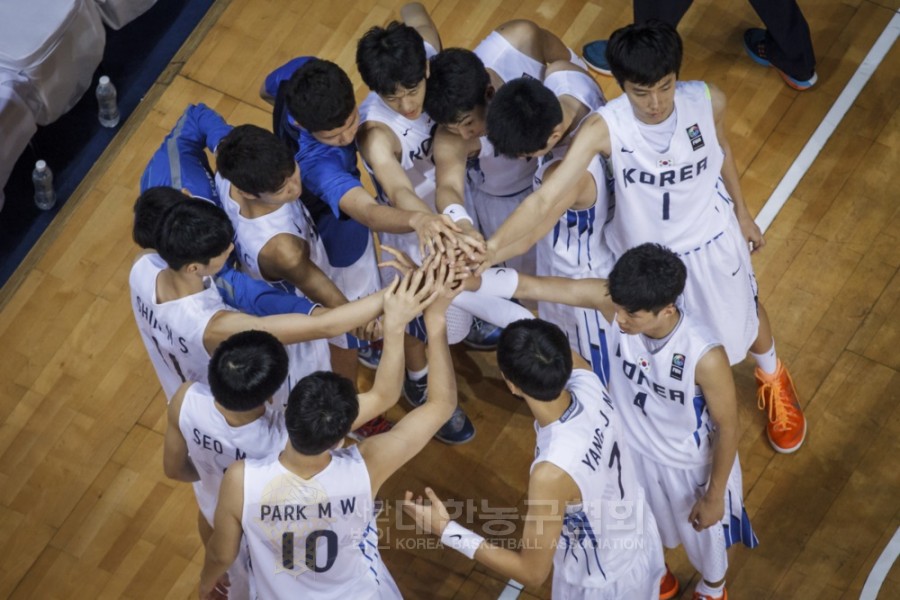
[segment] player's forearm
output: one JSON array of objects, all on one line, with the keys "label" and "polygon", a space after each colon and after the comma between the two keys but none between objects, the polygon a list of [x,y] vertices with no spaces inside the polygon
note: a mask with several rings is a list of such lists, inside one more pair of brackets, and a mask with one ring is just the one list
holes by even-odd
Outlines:
[{"label": "player's forearm", "polygon": [[435,195],[436,212],[441,213],[450,205],[455,204],[464,205],[464,193],[455,186],[438,184],[436,188]]},{"label": "player's forearm", "polygon": [[170,460],[164,460],[164,472],[167,477],[174,480],[183,482],[192,483],[200,480],[200,476],[190,458],[186,456],[180,460],[176,459]]},{"label": "player's forearm", "polygon": [[347,299],[344,295],[337,287],[324,273],[320,268],[310,261],[307,267],[302,270],[302,274],[291,282],[299,288],[308,298],[325,306],[330,308],[334,308],[343,305],[347,303]]},{"label": "player's forearm", "polygon": [[478,548],[474,557],[478,562],[503,575],[528,586],[539,587],[546,579],[549,574],[549,565],[545,568],[529,564],[521,552],[498,547],[485,540]]},{"label": "player's forearm", "polygon": [[712,449],[713,457],[709,485],[706,493],[716,498],[724,498],[727,484],[738,450],[738,435],[736,423],[726,423],[716,424],[716,432]]},{"label": "player's forearm", "polygon": [[380,414],[395,404],[401,393],[404,377],[404,338],[405,330],[403,326],[392,326],[384,331],[382,356],[377,369],[373,386],[369,393],[375,395],[380,407],[376,414]]},{"label": "player's forearm", "polygon": [[367,226],[373,231],[391,233],[408,233],[414,231],[413,223],[418,211],[410,211],[380,204],[374,203],[362,211],[358,218],[351,213],[347,213]]},{"label": "player's forearm", "polygon": [[351,331],[356,328],[364,325],[377,317],[383,311],[383,292],[379,291],[356,301],[347,303],[323,312],[315,311],[314,316],[298,315],[276,315],[259,318],[251,328],[262,329],[274,334],[284,345],[334,337]]},{"label": "player's forearm", "polygon": [[427,355],[429,368],[429,386],[428,403],[441,405],[447,412],[447,418],[451,415],[457,404],[457,388],[455,375],[447,338],[445,315],[426,309],[425,316],[425,324],[428,335]]}]

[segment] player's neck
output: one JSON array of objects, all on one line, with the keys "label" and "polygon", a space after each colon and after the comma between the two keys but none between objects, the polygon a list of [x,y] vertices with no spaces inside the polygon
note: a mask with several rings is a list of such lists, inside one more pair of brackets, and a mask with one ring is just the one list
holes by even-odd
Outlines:
[{"label": "player's neck", "polygon": [[567,140],[584,118],[590,112],[589,108],[573,97],[568,95],[563,95],[560,99],[560,103],[563,115],[561,125],[564,130],[560,140]]},{"label": "player's neck", "polygon": [[332,459],[330,451],[314,456],[304,455],[294,450],[289,444],[279,456],[279,460],[284,467],[291,472],[305,479],[310,479],[325,469],[330,463]]},{"label": "player's neck", "polygon": [[660,321],[658,325],[651,330],[642,333],[644,336],[652,339],[663,339],[672,333],[680,321],[681,317],[680,311],[676,308],[672,313]]},{"label": "player's neck", "polygon": [[240,427],[249,424],[258,420],[265,414],[266,409],[266,405],[264,404],[257,408],[249,411],[234,411],[227,409],[216,401],[215,407],[223,416],[227,424],[232,427]]},{"label": "player's neck", "polygon": [[240,215],[248,219],[255,219],[273,213],[284,205],[278,204],[271,204],[265,203],[248,196],[243,193],[232,184],[229,191],[229,197],[239,205],[240,209]]},{"label": "player's neck", "polygon": [[160,272],[156,282],[156,292],[157,302],[162,303],[179,299],[197,293],[202,292],[204,288],[202,277],[195,274],[183,272],[168,268]]},{"label": "player's neck", "polygon": [[558,420],[570,406],[572,401],[571,395],[565,388],[557,399],[548,402],[536,400],[526,397],[526,401],[540,427],[545,427]]}]

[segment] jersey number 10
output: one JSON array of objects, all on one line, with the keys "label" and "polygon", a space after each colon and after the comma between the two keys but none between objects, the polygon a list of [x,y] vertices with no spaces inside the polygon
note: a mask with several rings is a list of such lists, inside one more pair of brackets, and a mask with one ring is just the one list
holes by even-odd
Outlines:
[{"label": "jersey number 10", "polygon": [[[306,537],[305,546],[305,565],[311,571],[318,573],[326,572],[333,566],[337,558],[338,546],[338,536],[333,530],[317,530],[312,532]],[[282,564],[285,569],[294,569],[295,564],[294,555],[294,532],[284,532],[282,536]],[[319,538],[324,538],[326,553],[324,565],[319,566],[318,547]]]}]

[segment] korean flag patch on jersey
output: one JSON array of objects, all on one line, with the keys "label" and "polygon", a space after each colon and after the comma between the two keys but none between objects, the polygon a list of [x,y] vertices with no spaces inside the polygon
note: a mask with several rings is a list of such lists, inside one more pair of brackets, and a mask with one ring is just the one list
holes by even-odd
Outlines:
[{"label": "korean flag patch on jersey", "polygon": [[705,146],[702,135],[700,130],[698,124],[695,123],[686,129],[687,134],[691,142],[692,148],[695,151]]}]

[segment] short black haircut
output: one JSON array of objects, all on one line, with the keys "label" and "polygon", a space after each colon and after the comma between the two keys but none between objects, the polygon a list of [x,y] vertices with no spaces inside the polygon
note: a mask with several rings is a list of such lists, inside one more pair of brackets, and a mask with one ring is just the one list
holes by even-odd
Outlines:
[{"label": "short black haircut", "polygon": [[155,249],[157,232],[162,217],[169,208],[185,200],[187,196],[179,190],[166,186],[155,186],[147,189],[139,196],[134,205],[134,217],[132,233],[133,239],[137,245],[143,249]]},{"label": "short black haircut", "polygon": [[352,113],[356,106],[353,86],[347,74],[335,63],[325,60],[313,58],[296,70],[290,78],[287,84],[285,100],[290,114],[303,128],[310,132],[327,131],[343,126]]},{"label": "short black haircut", "polygon": [[556,95],[541,82],[531,77],[520,77],[505,83],[496,93],[488,109],[486,122],[487,136],[496,151],[505,156],[515,158],[534,153],[546,147],[554,128],[563,121],[562,107]]},{"label": "short black haircut", "polygon": [[627,250],[618,260],[609,275],[608,286],[611,300],[631,313],[646,310],[655,314],[670,304],[674,304],[685,288],[687,270],[682,260],[671,250],[659,244],[646,243]]},{"label": "short black haircut", "polygon": [[311,456],[320,454],[333,447],[350,432],[350,428],[359,414],[359,402],[355,387],[350,380],[332,372],[318,371],[301,379],[290,392],[288,403],[285,413],[285,422],[291,445],[300,454]]},{"label": "short black haircut", "polygon": [[537,400],[552,401],[559,397],[572,373],[573,361],[567,338],[560,328],[554,324],[540,319],[523,319],[513,323],[504,329],[500,337],[497,349],[497,361],[501,372],[508,381],[517,387],[526,395]]},{"label": "short black haircut", "polygon": [[217,347],[209,363],[208,372],[209,386],[216,401],[228,410],[243,412],[258,408],[274,395],[284,382],[288,373],[288,356],[284,346],[269,332],[249,330],[232,335]]},{"label": "short black haircut", "polygon": [[415,88],[425,78],[427,60],[423,38],[416,29],[394,20],[386,27],[372,27],[360,39],[357,46],[356,61],[357,67],[364,82],[371,90],[382,96],[392,95],[401,87],[407,89]]},{"label": "short black haircut", "polygon": [[486,93],[491,80],[482,61],[474,52],[460,48],[447,48],[430,59],[430,71],[423,108],[435,122],[444,126],[460,122],[463,114],[487,105]]},{"label": "short black haircut", "polygon": [[160,256],[172,269],[178,270],[190,263],[209,264],[210,260],[225,252],[234,239],[234,230],[231,222],[222,209],[206,201],[185,197],[176,204],[168,208],[162,216],[156,232],[155,248]]},{"label": "short black haircut", "polygon": [[677,78],[681,66],[683,51],[682,41],[675,28],[667,23],[656,20],[650,20],[645,22],[626,26],[615,31],[609,39],[606,51],[606,57],[613,75],[621,87],[626,82],[646,86],[655,84],[669,74],[674,72]]},{"label": "short black haircut", "polygon": [[275,134],[255,125],[246,124],[235,127],[219,143],[216,154],[217,171],[226,179],[243,192],[254,195],[277,192],[288,178],[293,175],[297,166],[291,151]]}]

